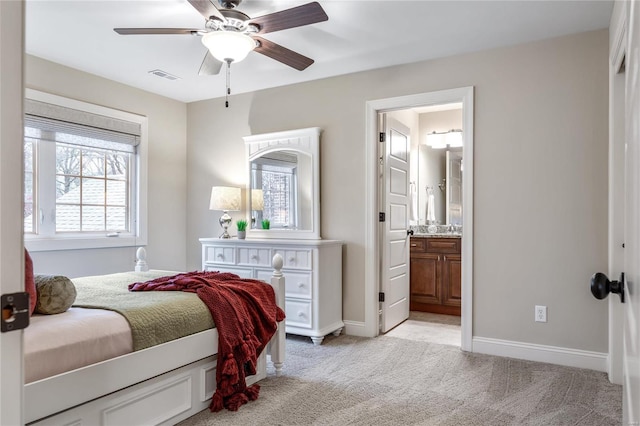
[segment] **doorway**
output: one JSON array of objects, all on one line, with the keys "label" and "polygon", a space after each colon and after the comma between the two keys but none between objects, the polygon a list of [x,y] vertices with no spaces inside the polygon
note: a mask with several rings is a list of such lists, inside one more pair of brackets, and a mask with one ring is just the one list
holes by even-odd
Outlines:
[{"label": "doorway", "polygon": [[368,213],[366,224],[367,228],[365,270],[365,326],[367,334],[373,336],[378,335],[379,325],[380,298],[379,291],[382,278],[379,265],[381,242],[380,244],[379,207],[379,198],[378,169],[379,161],[378,144],[372,143],[379,140],[378,114],[405,109],[454,103],[458,102],[463,104],[462,112],[463,128],[468,129],[464,135],[463,158],[467,159],[464,164],[462,203],[464,207],[462,215],[465,237],[461,242],[462,263],[461,268],[461,290],[462,296],[461,317],[461,348],[466,351],[472,351],[472,310],[473,300],[472,296],[473,238],[473,87],[461,88],[366,102],[367,134],[366,155],[367,161],[367,185],[366,200]]},{"label": "doorway", "polygon": [[380,211],[387,215],[380,234],[381,260],[381,292],[384,296],[381,305],[380,332],[399,338],[460,346],[461,275],[462,201],[463,142],[462,103],[456,102],[387,112],[380,115],[381,127],[385,129],[384,151],[380,153],[384,167],[380,175]]}]

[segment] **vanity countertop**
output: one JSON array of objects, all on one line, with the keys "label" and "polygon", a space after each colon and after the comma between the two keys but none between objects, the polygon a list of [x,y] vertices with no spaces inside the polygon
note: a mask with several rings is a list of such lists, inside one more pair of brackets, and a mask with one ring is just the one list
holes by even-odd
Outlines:
[{"label": "vanity countertop", "polygon": [[462,234],[458,233],[414,233],[414,235],[412,235],[412,238],[462,238]]}]

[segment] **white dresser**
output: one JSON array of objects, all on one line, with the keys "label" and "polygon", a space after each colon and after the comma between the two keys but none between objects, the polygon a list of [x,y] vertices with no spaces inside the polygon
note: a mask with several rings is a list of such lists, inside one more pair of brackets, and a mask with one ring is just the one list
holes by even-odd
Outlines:
[{"label": "white dresser", "polygon": [[201,238],[202,250],[202,270],[232,272],[243,278],[253,278],[268,281],[272,275],[271,260],[277,252],[284,260],[283,272],[285,279],[285,298],[286,332],[310,337],[314,344],[320,344],[327,334],[339,335],[344,325],[342,318],[342,242],[334,240],[239,239]]}]

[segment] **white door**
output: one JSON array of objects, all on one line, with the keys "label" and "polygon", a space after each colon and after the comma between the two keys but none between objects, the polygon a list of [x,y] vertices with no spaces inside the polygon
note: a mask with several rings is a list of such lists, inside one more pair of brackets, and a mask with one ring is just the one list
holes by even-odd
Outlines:
[{"label": "white door", "polygon": [[451,224],[462,225],[462,152],[456,151],[446,151],[446,224]]},{"label": "white door", "polygon": [[[22,75],[24,5],[23,1],[0,1],[0,207],[0,294],[14,293],[24,291],[24,257],[22,238],[22,185],[15,183],[23,181],[22,168],[23,135],[22,122],[23,84]],[[0,425],[22,425],[22,393],[23,385],[22,362],[22,331],[0,332]]]},{"label": "white door", "polygon": [[409,172],[410,132],[408,128],[397,121],[387,116],[384,120],[385,124],[384,129],[385,139],[383,176],[384,180],[384,192],[382,196],[385,216],[383,238],[381,243],[382,251],[381,291],[384,295],[384,299],[381,303],[381,332],[386,332],[408,318],[409,314],[409,248],[408,223],[410,203],[409,198]]},{"label": "white door", "polygon": [[623,425],[640,424],[640,287],[640,225],[639,221],[640,209],[640,83],[638,79],[640,75],[640,4],[635,0],[628,4],[628,43],[626,52],[626,129],[625,184],[625,248],[626,300],[624,311],[623,394]]}]

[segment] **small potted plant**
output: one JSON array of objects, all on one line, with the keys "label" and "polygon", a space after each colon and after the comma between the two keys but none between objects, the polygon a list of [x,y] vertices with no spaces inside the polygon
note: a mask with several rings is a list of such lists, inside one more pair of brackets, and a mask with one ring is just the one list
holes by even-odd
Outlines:
[{"label": "small potted plant", "polygon": [[246,233],[247,221],[243,219],[239,219],[236,223],[238,233],[237,234],[238,239],[245,239],[246,237]]},{"label": "small potted plant", "polygon": [[264,229],[268,230],[270,227],[270,220],[268,219],[263,219],[262,222],[262,229]]}]

